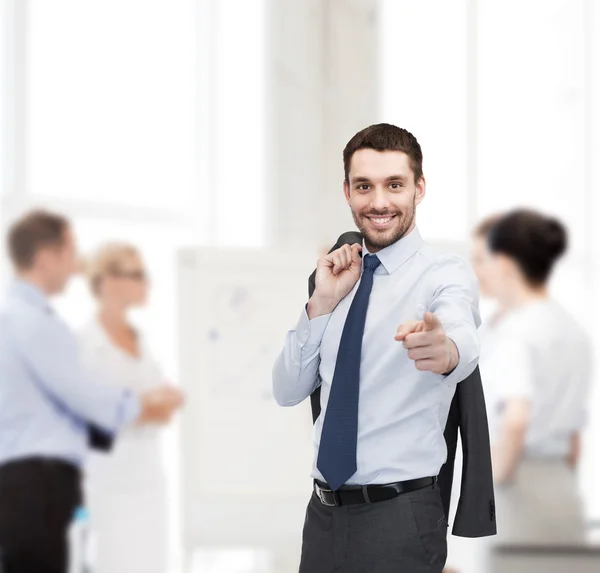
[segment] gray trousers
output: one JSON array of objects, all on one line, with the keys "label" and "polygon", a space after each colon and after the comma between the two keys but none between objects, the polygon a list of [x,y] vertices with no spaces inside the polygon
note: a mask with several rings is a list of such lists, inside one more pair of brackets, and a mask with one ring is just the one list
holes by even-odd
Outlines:
[{"label": "gray trousers", "polygon": [[447,550],[447,525],[437,485],[398,496],[390,501],[327,508],[314,493],[308,506],[303,534],[302,556],[299,573],[441,573],[446,560]]}]

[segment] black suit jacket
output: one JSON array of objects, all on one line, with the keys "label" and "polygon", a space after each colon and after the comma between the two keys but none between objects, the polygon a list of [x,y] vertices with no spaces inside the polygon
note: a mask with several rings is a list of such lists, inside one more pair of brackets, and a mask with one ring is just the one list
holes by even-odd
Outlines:
[{"label": "black suit jacket", "polygon": [[[454,535],[464,537],[482,537],[496,534],[495,507],[488,423],[479,366],[473,373],[458,384],[450,409],[444,435],[448,452],[447,460],[440,470],[439,483],[443,505],[447,518],[450,523],[449,509],[454,472],[454,467],[459,431],[461,439],[463,455],[462,470],[462,480],[458,505],[452,531]],[[347,232],[340,236],[330,253],[345,244],[362,243],[362,235],[357,232]],[[319,386],[311,396],[313,423],[317,419],[321,411]],[[309,279],[309,299],[313,293],[315,286],[315,270]]]}]

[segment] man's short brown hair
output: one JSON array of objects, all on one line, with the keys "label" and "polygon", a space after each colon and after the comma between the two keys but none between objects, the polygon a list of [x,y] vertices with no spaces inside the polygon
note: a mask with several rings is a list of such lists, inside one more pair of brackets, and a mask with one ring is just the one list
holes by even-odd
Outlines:
[{"label": "man's short brown hair", "polygon": [[26,270],[32,267],[36,255],[41,249],[49,247],[59,247],[63,245],[65,240],[65,233],[69,227],[69,221],[63,216],[42,210],[35,210],[24,215],[10,226],[7,239],[7,245],[10,258],[15,267],[21,270]]},{"label": "man's short brown hair", "polygon": [[382,123],[369,126],[355,134],[345,147],[343,154],[345,177],[348,184],[351,159],[355,152],[362,149],[372,149],[378,151],[397,151],[405,153],[408,157],[414,176],[415,184],[423,177],[423,157],[420,145],[414,135],[405,129],[386,123]]}]

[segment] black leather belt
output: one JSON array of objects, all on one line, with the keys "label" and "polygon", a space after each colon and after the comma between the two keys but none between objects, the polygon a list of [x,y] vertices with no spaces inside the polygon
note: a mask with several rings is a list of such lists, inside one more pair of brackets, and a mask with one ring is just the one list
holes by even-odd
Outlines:
[{"label": "black leather belt", "polygon": [[371,503],[389,500],[403,494],[428,487],[434,487],[437,481],[437,477],[428,477],[382,485],[354,486],[344,486],[340,489],[336,491],[329,489],[327,485],[315,480],[314,487],[315,493],[323,505],[330,507],[367,503]]}]

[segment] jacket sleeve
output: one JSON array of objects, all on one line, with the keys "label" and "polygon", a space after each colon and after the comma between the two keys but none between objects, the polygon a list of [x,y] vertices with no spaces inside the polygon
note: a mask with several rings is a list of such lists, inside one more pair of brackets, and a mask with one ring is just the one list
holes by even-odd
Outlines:
[{"label": "jacket sleeve", "polygon": [[460,407],[458,397],[458,392],[455,392],[451,405],[445,429],[444,436],[447,448],[447,457],[446,461],[443,465],[438,476],[438,483],[443,506],[448,524],[450,521],[450,511],[451,495],[453,484],[455,460],[456,456],[458,437],[458,431],[460,420]]},{"label": "jacket sleeve", "polygon": [[453,535],[464,537],[483,537],[497,534],[494,491],[488,422],[484,395],[479,366],[473,373],[458,385],[455,396],[456,401],[463,455],[462,480],[458,505],[452,531]]}]

